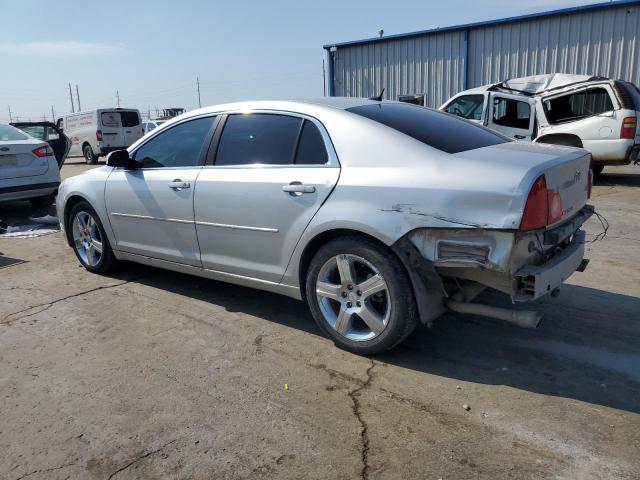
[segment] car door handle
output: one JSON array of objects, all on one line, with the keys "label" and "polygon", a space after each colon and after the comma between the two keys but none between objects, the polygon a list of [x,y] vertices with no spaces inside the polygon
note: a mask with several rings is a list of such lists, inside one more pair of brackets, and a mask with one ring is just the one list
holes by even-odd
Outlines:
[{"label": "car door handle", "polygon": [[185,182],[180,179],[174,179],[174,180],[168,183],[169,188],[175,189],[176,190],[180,190],[190,188],[190,184],[189,182]]},{"label": "car door handle", "polygon": [[309,185],[305,185],[300,182],[291,182],[290,184],[282,186],[282,190],[289,193],[290,195],[295,196],[307,193],[313,193],[316,191],[315,186]]}]

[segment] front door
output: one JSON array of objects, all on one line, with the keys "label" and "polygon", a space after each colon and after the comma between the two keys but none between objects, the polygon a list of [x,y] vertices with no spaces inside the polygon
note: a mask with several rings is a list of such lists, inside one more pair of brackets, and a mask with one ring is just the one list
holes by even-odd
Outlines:
[{"label": "front door", "polygon": [[317,121],[292,115],[264,113],[232,114],[227,117],[219,142],[214,166],[205,166],[196,183],[195,202],[195,218],[203,268],[274,282],[280,282],[292,253],[307,225],[336,184],[340,170],[324,128]]},{"label": "front door", "polygon": [[488,127],[517,140],[524,140],[531,141],[532,139],[535,112],[533,100],[521,96],[499,93],[493,93],[490,97],[488,117]]},{"label": "front door", "polygon": [[193,201],[195,182],[201,170],[212,133],[215,117],[209,116],[183,122],[159,133],[140,146],[132,155],[137,168],[132,170],[114,169],[107,181],[105,195],[110,222],[116,238],[117,249],[125,252],[148,256],[153,258],[197,266],[201,265],[194,221]]}]

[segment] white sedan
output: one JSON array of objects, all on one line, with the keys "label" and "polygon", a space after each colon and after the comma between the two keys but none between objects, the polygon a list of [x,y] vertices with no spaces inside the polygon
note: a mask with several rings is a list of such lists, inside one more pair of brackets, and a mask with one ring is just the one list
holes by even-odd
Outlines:
[{"label": "white sedan", "polygon": [[524,327],[535,328],[541,319],[537,312],[507,310],[470,301],[487,286],[505,293],[515,301],[530,301],[555,291],[575,270],[584,270],[584,233],[579,227],[594,211],[586,204],[591,188],[590,155],[582,149],[517,143],[455,116],[404,103],[336,98],[302,102],[277,101],[249,102],[208,107],[173,118],[125,150],[111,153],[105,166],[66,180],[61,186],[57,206],[62,228],[81,263],[91,272],[104,273],[127,260],[270,291],[305,300],[320,328],[340,347],[366,355],[392,348],[408,336],[420,321],[429,324],[448,309],[497,317]]},{"label": "white sedan", "polygon": [[30,200],[35,207],[43,207],[51,205],[55,199],[55,194],[60,183],[60,175],[58,163],[53,150],[48,143],[32,137],[10,125],[0,124],[0,201],[23,200]]}]

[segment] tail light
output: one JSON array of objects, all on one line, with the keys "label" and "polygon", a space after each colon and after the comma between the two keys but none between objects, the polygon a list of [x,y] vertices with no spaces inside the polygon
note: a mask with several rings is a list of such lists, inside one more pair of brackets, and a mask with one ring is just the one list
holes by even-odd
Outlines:
[{"label": "tail light", "polygon": [[534,183],[529,193],[526,203],[520,226],[520,230],[525,231],[543,228],[550,224],[554,223],[561,219],[563,215],[563,208],[561,195],[556,191],[547,190],[546,179],[542,174]]},{"label": "tail light", "polygon": [[103,141],[103,135],[101,130],[97,130],[96,133],[96,140],[99,141]]},{"label": "tail light", "polygon": [[623,121],[620,136],[621,139],[634,139],[636,133],[637,121],[636,117],[627,117],[623,119]]},{"label": "tail light", "polygon": [[43,157],[54,156],[54,152],[52,148],[48,145],[33,149],[32,152],[35,156],[39,157]]}]

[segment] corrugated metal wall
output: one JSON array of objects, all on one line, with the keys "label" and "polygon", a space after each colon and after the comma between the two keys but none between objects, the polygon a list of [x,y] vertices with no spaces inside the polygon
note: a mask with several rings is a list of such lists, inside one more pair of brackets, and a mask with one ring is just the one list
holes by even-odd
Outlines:
[{"label": "corrugated metal wall", "polygon": [[575,12],[563,15],[475,27],[468,29],[468,66],[465,66],[465,30],[430,33],[416,37],[394,39],[339,47],[334,54],[334,95],[366,97],[378,94],[384,86],[386,99],[397,99],[398,95],[427,93],[427,106],[437,107],[450,97],[464,88],[465,67],[467,78],[467,88],[493,83],[509,78],[546,73],[568,73],[600,75],[628,80],[640,86],[640,8],[634,5],[618,6],[614,4],[607,8]]}]

